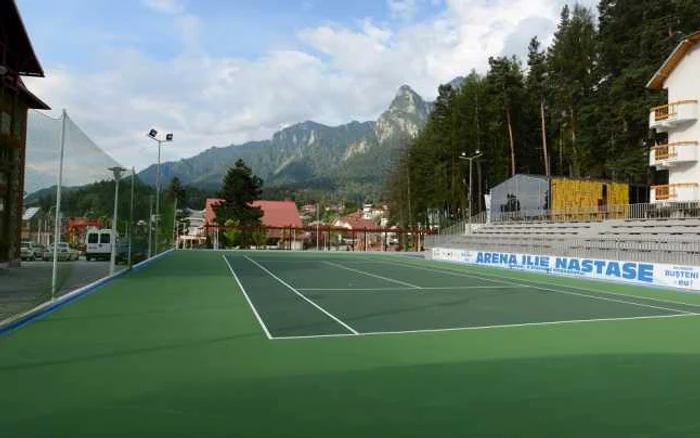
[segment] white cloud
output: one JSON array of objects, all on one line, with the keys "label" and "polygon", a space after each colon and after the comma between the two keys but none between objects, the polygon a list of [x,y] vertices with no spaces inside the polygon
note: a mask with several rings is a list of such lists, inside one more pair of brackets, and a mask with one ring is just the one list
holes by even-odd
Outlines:
[{"label": "white cloud", "polygon": [[153,147],[143,134],[151,127],[174,132],[176,141],[164,148],[164,159],[175,159],[192,155],[213,145],[225,145],[270,137],[280,126],[312,119],[322,123],[335,124],[376,118],[387,106],[399,86],[407,82],[427,99],[434,98],[437,86],[473,69],[484,72],[489,56],[526,47],[531,33],[542,31],[545,42],[556,25],[561,0],[445,0],[443,13],[433,19],[393,27],[367,19],[350,26],[327,24],[300,30],[296,36],[297,44],[289,49],[270,51],[253,60],[211,56],[201,49],[199,37],[205,23],[173,0],[147,0],[169,14],[181,37],[183,46],[181,54],[171,59],[157,59],[133,49],[105,50],[100,71],[87,73],[67,66],[48,66],[47,78],[27,81],[33,90],[55,108],[67,108],[73,119],[100,145],[124,165],[142,167],[155,161]]},{"label": "white cloud", "polygon": [[399,18],[409,20],[413,18],[416,12],[417,7],[416,0],[387,0],[389,9],[391,14],[394,18]]},{"label": "white cloud", "polygon": [[181,0],[142,0],[143,4],[147,7],[157,12],[169,14],[179,14],[184,12],[185,7]]}]

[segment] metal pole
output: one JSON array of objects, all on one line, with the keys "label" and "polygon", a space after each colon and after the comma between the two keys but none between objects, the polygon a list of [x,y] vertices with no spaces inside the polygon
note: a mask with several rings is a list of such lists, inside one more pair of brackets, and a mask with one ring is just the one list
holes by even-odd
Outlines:
[{"label": "metal pole", "polygon": [[132,166],[131,187],[130,212],[130,218],[128,226],[128,234],[129,238],[128,243],[128,261],[127,263],[130,268],[132,265],[132,251],[133,233],[134,211],[134,201],[135,179],[135,168]]},{"label": "metal pole", "polygon": [[158,239],[160,202],[159,204],[160,196],[160,192],[161,152],[161,140],[156,140],[158,144],[157,174],[156,179],[156,203],[155,208],[156,212],[155,221],[155,232],[154,251],[156,255],[158,252]]},{"label": "metal pole", "polygon": [[469,158],[469,186],[468,191],[469,189],[468,200],[468,234],[472,234],[472,217],[471,219],[472,213],[472,166],[473,158]]},{"label": "metal pole", "polygon": [[148,237],[148,258],[150,259],[152,255],[152,230],[153,208],[153,196],[149,194],[149,204]]},{"label": "metal pole", "polygon": [[178,233],[176,226],[177,222],[177,196],[175,193],[174,205],[174,209],[173,228],[174,248],[177,249],[177,245]]},{"label": "metal pole", "polygon": [[317,221],[316,246],[316,251],[319,251],[320,227],[320,205],[317,201],[316,205],[317,215]]},{"label": "metal pole", "polygon": [[113,214],[113,218],[111,230],[111,243],[110,266],[109,272],[110,276],[114,274],[116,261],[117,231],[118,205],[119,185],[119,181],[121,177],[121,174],[124,169],[119,167],[114,167],[110,169],[114,174],[115,188]]},{"label": "metal pole", "polygon": [[60,219],[61,197],[61,191],[65,145],[66,127],[66,120],[67,116],[65,108],[62,112],[62,123],[60,149],[59,168],[56,195],[54,230],[54,243],[53,254],[52,277],[51,300],[54,300],[57,290],[58,244],[60,237]]}]

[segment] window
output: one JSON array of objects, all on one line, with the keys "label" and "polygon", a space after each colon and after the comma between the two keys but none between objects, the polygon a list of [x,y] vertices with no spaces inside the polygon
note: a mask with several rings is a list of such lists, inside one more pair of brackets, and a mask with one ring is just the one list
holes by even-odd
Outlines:
[{"label": "window", "polygon": [[88,243],[90,244],[94,244],[98,243],[98,234],[96,233],[89,233],[88,236]]},{"label": "window", "polygon": [[102,233],[100,236],[100,243],[105,244],[111,243],[110,242],[110,234],[108,233]]}]

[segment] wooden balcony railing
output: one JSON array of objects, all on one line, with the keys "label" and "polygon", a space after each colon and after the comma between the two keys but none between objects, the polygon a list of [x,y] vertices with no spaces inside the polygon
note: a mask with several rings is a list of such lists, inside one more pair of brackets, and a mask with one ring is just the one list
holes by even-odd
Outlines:
[{"label": "wooden balcony railing", "polygon": [[656,121],[660,121],[672,119],[676,117],[678,113],[677,109],[681,105],[693,104],[697,104],[699,102],[696,100],[682,100],[663,105],[652,108],[652,112],[654,112]]},{"label": "wooden balcony railing", "polygon": [[655,198],[657,201],[670,200],[677,199],[678,195],[677,193],[677,189],[686,188],[697,188],[699,183],[677,183],[675,184],[663,185],[651,186],[655,193]]},{"label": "wooden balcony railing", "polygon": [[657,145],[652,148],[654,156],[654,161],[664,160],[678,156],[678,147],[697,147],[700,143],[696,141],[683,141],[681,142],[677,142],[666,144]]}]

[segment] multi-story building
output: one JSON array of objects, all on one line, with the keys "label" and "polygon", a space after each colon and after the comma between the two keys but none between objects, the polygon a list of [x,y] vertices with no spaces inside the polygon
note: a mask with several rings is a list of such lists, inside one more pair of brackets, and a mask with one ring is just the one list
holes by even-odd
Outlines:
[{"label": "multi-story building", "polygon": [[49,109],[47,105],[29,91],[20,77],[25,76],[43,77],[44,74],[35,54],[14,0],[0,1],[0,265],[8,263],[18,263],[21,234],[27,116],[28,109]]},{"label": "multi-story building", "polygon": [[650,165],[659,170],[668,170],[668,183],[651,187],[650,202],[683,202],[700,200],[700,152],[700,123],[698,123],[700,91],[700,31],[685,38],[675,49],[646,86],[651,89],[666,89],[668,93],[668,103],[652,109],[649,116],[649,127],[656,131],[657,144],[652,148],[650,155]]}]

